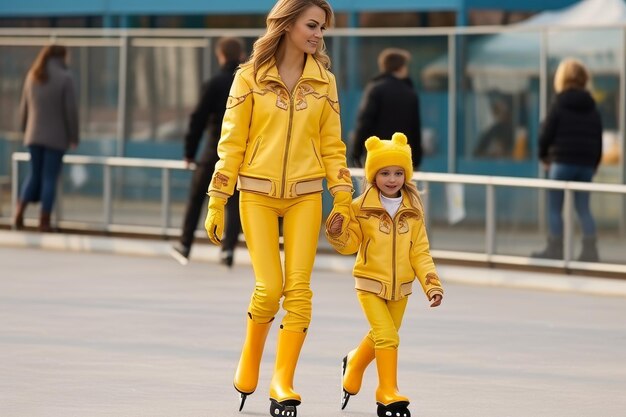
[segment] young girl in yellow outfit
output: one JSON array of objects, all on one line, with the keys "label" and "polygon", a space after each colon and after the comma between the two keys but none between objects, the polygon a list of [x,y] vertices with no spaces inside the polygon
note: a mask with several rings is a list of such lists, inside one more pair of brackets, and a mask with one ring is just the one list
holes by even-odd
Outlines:
[{"label": "young girl in yellow outfit", "polygon": [[376,359],[379,381],[376,393],[379,417],[395,416],[410,417],[409,400],[397,392],[397,352],[399,344],[398,333],[415,277],[419,280],[423,291],[433,307],[439,306],[444,295],[430,252],[424,221],[424,212],[418,192],[411,180],[413,172],[410,147],[404,134],[396,132],[390,141],[371,136],[365,143],[367,154],[365,165],[365,174],[368,185],[364,193],[352,202],[349,224],[345,228],[343,216],[333,210],[327,219],[326,234],[331,244],[343,255],[358,252],[353,272],[358,298],[371,329],[360,344],[343,359],[342,397],[342,410],[346,406],[350,396],[357,394],[360,389],[364,371],[371,361]]},{"label": "young girl in yellow outfit", "polygon": [[[258,384],[260,362],[268,332],[281,303],[286,312],[279,329],[275,367],[269,390],[271,416],[295,416],[302,397],[293,388],[294,373],[311,319],[312,303],[310,281],[322,220],[322,183],[325,178],[329,189],[334,198],[334,208],[348,220],[352,186],[350,173],[346,166],[345,146],[341,139],[339,106],[335,78],[329,70],[330,60],[325,51],[323,32],[333,22],[333,12],[326,0],[279,0],[267,16],[267,32],[255,42],[250,60],[239,68],[235,75],[227,103],[218,150],[220,159],[216,165],[208,193],[210,197],[205,225],[209,238],[219,245],[224,225],[224,205],[236,186],[240,191],[240,215],[243,230],[255,273],[255,285],[248,309],[246,335],[233,385],[240,394],[240,411],[247,396],[254,392]],[[283,219],[284,257],[284,275],[279,248],[279,218]]]}]

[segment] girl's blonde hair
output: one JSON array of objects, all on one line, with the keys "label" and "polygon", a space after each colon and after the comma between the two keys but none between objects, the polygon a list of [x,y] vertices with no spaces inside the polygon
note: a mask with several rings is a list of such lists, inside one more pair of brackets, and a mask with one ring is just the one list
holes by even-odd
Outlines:
[{"label": "girl's blonde hair", "polygon": [[554,87],[556,92],[559,93],[569,89],[587,89],[590,78],[589,72],[583,63],[576,59],[572,58],[567,58],[561,61],[556,71],[554,81]]},{"label": "girl's blonde hair", "polygon": [[[312,6],[317,6],[325,11],[326,19],[324,23],[327,29],[333,24],[334,18],[334,13],[329,3],[325,0],[279,0],[274,6],[269,13],[266,20],[266,24],[267,28],[266,33],[256,40],[253,46],[253,50],[249,60],[253,66],[253,72],[256,75],[260,67],[269,62],[273,59],[287,29],[292,26],[301,14],[307,9]],[[330,59],[326,52],[326,47],[323,38],[319,41],[317,50],[313,55],[315,59],[321,63],[328,69],[330,68]]]},{"label": "girl's blonde hair", "polygon": [[47,67],[48,61],[52,58],[62,59],[65,66],[65,61],[67,57],[67,49],[65,46],[57,44],[51,44],[42,48],[29,70],[29,75],[35,79],[39,83],[45,83],[48,79]]},{"label": "girl's blonde hair", "polygon": [[[412,182],[405,182],[402,188],[402,192],[407,194],[411,203],[415,209],[417,209],[422,217],[424,216],[424,209],[420,193],[415,184],[411,181]],[[380,192],[378,188],[375,183],[371,183],[364,178],[363,182],[364,186],[364,191],[370,188],[374,188]]]}]

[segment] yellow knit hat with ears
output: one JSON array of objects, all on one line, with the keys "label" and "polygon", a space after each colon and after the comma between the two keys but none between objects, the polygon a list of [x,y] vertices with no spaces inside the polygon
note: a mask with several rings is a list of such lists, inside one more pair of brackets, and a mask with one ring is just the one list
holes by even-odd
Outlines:
[{"label": "yellow knit hat with ears", "polygon": [[410,147],[406,136],[402,133],[397,132],[392,135],[391,140],[382,140],[375,136],[368,138],[365,142],[367,153],[365,164],[365,175],[368,182],[373,184],[376,175],[379,170],[388,166],[401,166],[404,170],[406,183],[410,182],[413,175],[413,167]]}]

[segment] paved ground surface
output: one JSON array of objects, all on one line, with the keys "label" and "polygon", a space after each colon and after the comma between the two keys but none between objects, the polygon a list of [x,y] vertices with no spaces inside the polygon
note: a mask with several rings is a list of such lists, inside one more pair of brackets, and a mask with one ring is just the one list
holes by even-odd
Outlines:
[{"label": "paved ground surface", "polygon": [[[268,416],[267,393],[274,355],[277,326],[271,331],[262,365],[259,387],[240,415],[231,382],[243,336],[246,308],[254,277],[250,266],[238,263],[231,271],[205,260],[183,267],[168,258],[5,247],[0,247],[0,417],[144,416],[162,417]],[[443,306],[430,310],[421,294],[411,298],[403,326],[399,382],[402,393],[411,398],[414,417],[573,417],[626,417],[626,298],[617,297],[457,284],[443,281],[447,291]],[[314,274],[314,317],[296,376],[296,386],[305,400],[299,411],[299,417],[375,417],[374,392],[376,382],[374,367],[367,371],[362,392],[351,400],[346,412],[339,411],[339,360],[363,335],[367,328],[346,273],[317,270]]]}]

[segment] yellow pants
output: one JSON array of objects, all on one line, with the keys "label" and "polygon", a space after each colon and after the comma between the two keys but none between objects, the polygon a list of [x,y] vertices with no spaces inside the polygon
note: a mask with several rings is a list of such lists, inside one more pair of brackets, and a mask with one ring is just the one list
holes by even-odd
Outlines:
[{"label": "yellow pants", "polygon": [[407,304],[408,297],[393,301],[386,300],[375,294],[363,291],[357,291],[358,298],[364,313],[370,325],[370,330],[368,336],[374,341],[375,349],[397,349],[399,345],[399,331]]},{"label": "yellow pants", "polygon": [[[310,279],[316,253],[322,214],[322,194],[313,194],[291,199],[278,199],[247,192],[240,192],[240,214],[242,227],[252,262],[256,280],[248,311],[252,320],[258,323],[265,323],[271,320],[278,311],[281,298],[283,298],[282,306],[286,313],[281,325],[282,329],[299,332],[306,331],[311,320],[312,304],[312,291],[310,287]],[[283,217],[283,231],[285,262],[283,274],[279,249],[279,217]]]}]

